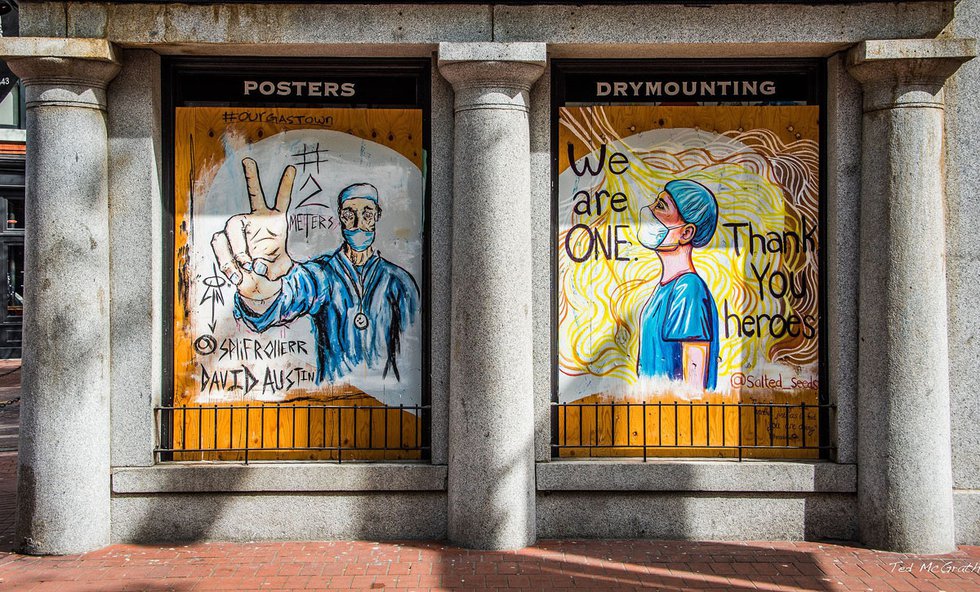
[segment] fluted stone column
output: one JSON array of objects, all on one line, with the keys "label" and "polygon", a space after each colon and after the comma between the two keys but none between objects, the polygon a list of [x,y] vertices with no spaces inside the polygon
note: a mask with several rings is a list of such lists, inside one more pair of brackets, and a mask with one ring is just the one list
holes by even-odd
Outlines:
[{"label": "fluted stone column", "polygon": [[451,343],[448,507],[449,537],[455,543],[479,549],[521,548],[535,541],[535,503],[532,371],[530,156],[527,91],[544,70],[546,51],[543,43],[443,43],[439,50],[439,69],[454,88],[455,101],[452,285],[452,339]]},{"label": "fluted stone column", "polygon": [[82,552],[110,544],[109,341],[109,261],[106,108],[106,85],[120,69],[110,46],[105,40],[73,39],[10,38],[0,41],[0,53],[24,83],[27,106],[25,290],[23,385],[19,456],[17,538],[21,549],[32,554],[61,554]]},{"label": "fluted stone column", "polygon": [[936,553],[954,550],[945,264],[943,85],[949,76],[975,53],[973,40],[892,40],[863,42],[849,53],[850,73],[863,84],[864,100],[861,216],[858,457],[859,520],[862,541],[876,548],[901,552]]}]

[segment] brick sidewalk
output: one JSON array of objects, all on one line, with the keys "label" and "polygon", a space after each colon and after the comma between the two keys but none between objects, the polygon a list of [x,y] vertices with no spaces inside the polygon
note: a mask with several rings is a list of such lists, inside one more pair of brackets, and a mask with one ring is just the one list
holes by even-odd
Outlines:
[{"label": "brick sidewalk", "polygon": [[[81,556],[31,557],[10,553],[13,541],[16,451],[0,452],[0,591],[140,590],[378,590],[604,590],[833,591],[915,591],[980,592],[980,547],[964,547],[952,555],[925,557],[880,553],[850,546],[821,543],[762,542],[546,541],[517,552],[474,552],[438,543],[310,542],[262,543],[200,543],[165,546],[117,545]],[[5,422],[16,430],[16,417],[8,405]],[[0,376],[0,389],[10,386]]]},{"label": "brick sidewalk", "polygon": [[311,589],[410,590],[700,590],[915,591],[980,591],[980,547],[965,548],[950,556],[923,558],[873,552],[853,547],[812,543],[708,543],[637,541],[569,541],[543,541],[534,547],[516,552],[474,552],[434,543],[325,542],[321,543],[204,543],[181,546],[144,546],[118,545],[83,556],[44,558],[0,554],[0,590],[79,590],[307,590]]}]

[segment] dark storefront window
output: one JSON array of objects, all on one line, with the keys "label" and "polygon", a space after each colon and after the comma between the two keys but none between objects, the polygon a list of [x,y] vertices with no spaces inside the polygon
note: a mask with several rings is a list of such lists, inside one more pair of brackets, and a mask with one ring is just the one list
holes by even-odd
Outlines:
[{"label": "dark storefront window", "polygon": [[24,266],[24,203],[23,170],[24,162],[22,158],[0,158],[0,212],[3,216],[4,222],[0,227],[0,267],[6,272],[0,275],[0,287],[4,292],[3,305],[0,309],[0,358],[21,358],[22,319],[24,303],[23,299],[25,275]]},{"label": "dark storefront window", "polygon": [[[24,281],[24,140],[16,135],[12,135],[5,139],[0,139],[0,213],[4,221],[0,228],[0,267],[6,271],[0,277],[5,296],[0,307],[0,358],[20,358],[21,352]],[[4,62],[0,62],[0,134],[19,134],[17,130],[24,127],[24,106],[21,83]],[[17,5],[14,0],[0,0],[0,26],[3,36],[17,36],[19,27]]]},{"label": "dark storefront window", "polygon": [[555,244],[556,386],[553,408],[553,453],[555,457],[676,456],[739,458],[816,458],[828,455],[827,427],[830,410],[822,384],[823,264],[823,171],[822,66],[818,61],[766,62],[566,62],[555,62],[553,148]]},{"label": "dark storefront window", "polygon": [[22,245],[9,245],[6,252],[7,264],[7,311],[9,315],[23,316],[24,273],[23,269],[24,249]]},{"label": "dark storefront window", "polygon": [[5,230],[24,230],[24,199],[11,198],[6,201],[7,208]]},{"label": "dark storefront window", "polygon": [[[24,119],[24,106],[22,98],[22,88],[18,79],[4,62],[0,61],[0,128],[22,128]],[[19,15],[16,0],[0,0],[0,35],[8,37],[19,35]]]},{"label": "dark storefront window", "polygon": [[171,100],[169,113],[172,218],[166,230],[172,236],[173,288],[171,403],[160,410],[164,445],[158,452],[163,460],[423,460],[428,458],[427,253],[428,62],[406,61],[325,63],[321,61],[213,62],[183,60],[171,62],[165,82]]}]

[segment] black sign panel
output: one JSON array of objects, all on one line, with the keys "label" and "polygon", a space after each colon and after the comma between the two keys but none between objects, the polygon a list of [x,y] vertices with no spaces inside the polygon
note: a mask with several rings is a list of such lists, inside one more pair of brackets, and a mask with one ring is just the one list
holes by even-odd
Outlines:
[{"label": "black sign panel", "polygon": [[420,77],[416,67],[413,72],[396,68],[378,72],[362,68],[355,71],[347,68],[301,67],[276,68],[267,63],[243,68],[241,63],[216,71],[212,69],[208,71],[189,68],[176,71],[174,81],[176,105],[235,104],[239,105],[294,106],[317,107],[366,105],[382,107],[417,107],[421,100]]},{"label": "black sign panel", "polygon": [[564,75],[557,79],[556,90],[560,90],[561,104],[633,104],[642,103],[697,104],[706,103],[817,104],[819,100],[819,73],[812,61],[784,60],[774,66],[758,60],[660,60],[594,61],[568,60],[559,65]]},{"label": "black sign panel", "polygon": [[566,100],[570,102],[610,103],[661,102],[724,102],[733,101],[768,102],[807,101],[811,96],[811,85],[806,74],[775,74],[765,75],[743,74],[687,74],[656,73],[651,75],[572,74],[567,77]]}]

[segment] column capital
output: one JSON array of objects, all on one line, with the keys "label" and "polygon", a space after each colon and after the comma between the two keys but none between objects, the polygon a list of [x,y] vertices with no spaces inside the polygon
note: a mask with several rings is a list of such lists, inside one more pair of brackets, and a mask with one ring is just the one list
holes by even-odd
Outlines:
[{"label": "column capital", "polygon": [[0,58],[5,59],[12,71],[20,77],[25,87],[26,105],[28,109],[39,106],[57,106],[91,108],[104,110],[106,105],[105,89],[121,68],[115,47],[105,39],[72,38],[11,37],[0,39]]},{"label": "column capital", "polygon": [[870,40],[861,42],[850,50],[847,57],[847,63],[850,74],[864,86],[864,112],[901,107],[920,107],[943,108],[943,87],[947,79],[965,62],[976,56],[976,41],[972,39],[899,39],[895,40]]},{"label": "column capital", "polygon": [[527,111],[527,92],[543,72],[547,61],[546,44],[525,42],[511,43],[480,42],[476,43],[439,43],[438,63],[441,74],[452,84],[455,92],[455,112],[473,109],[503,109]]}]

